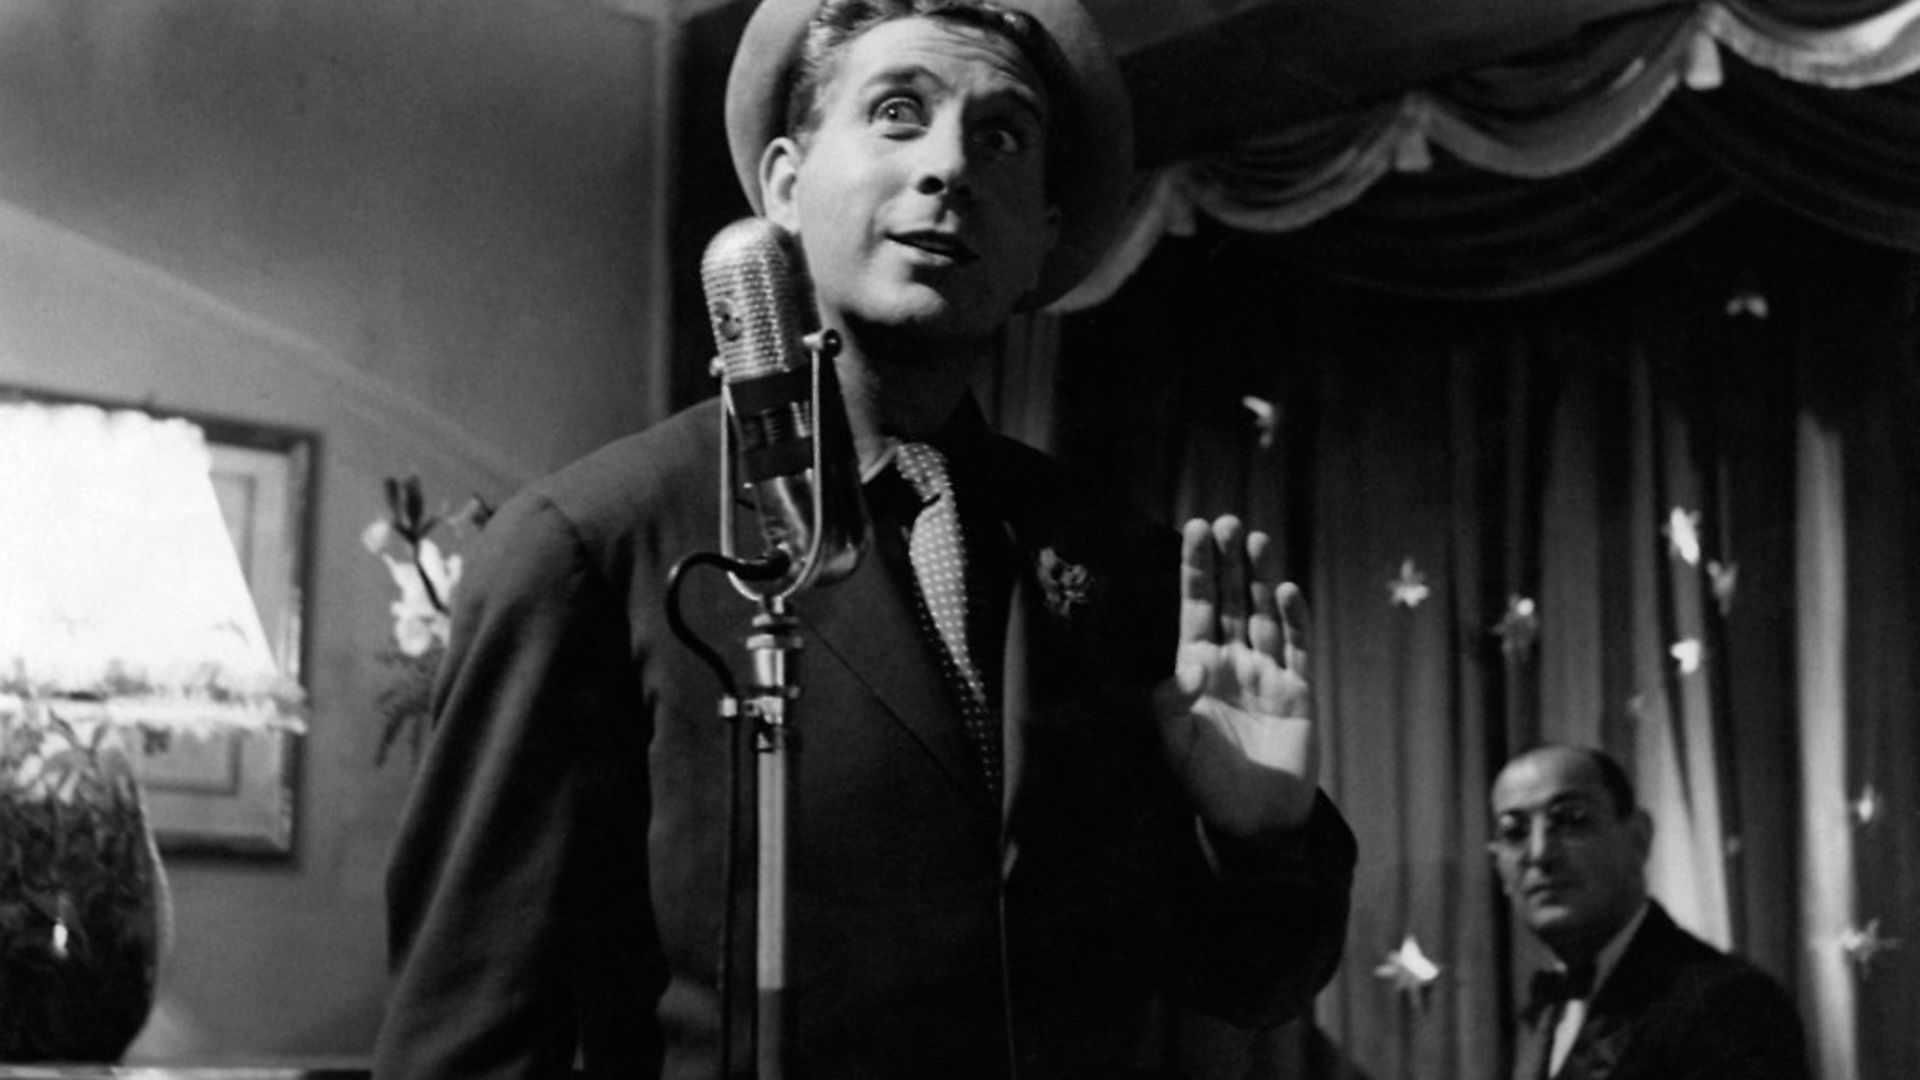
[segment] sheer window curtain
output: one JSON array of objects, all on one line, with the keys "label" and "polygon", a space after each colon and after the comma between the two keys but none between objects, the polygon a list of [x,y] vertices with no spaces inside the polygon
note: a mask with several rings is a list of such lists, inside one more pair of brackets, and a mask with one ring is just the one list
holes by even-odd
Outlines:
[{"label": "sheer window curtain", "polygon": [[[1163,245],[1112,303],[1066,320],[1058,332],[1023,328],[1008,350],[1057,356],[1057,371],[990,392],[1025,432],[1170,520],[1234,509],[1276,534],[1316,609],[1314,673],[1322,692],[1326,779],[1362,840],[1348,958],[1309,1029],[1246,1040],[1193,1021],[1186,1028],[1195,1075],[1447,1078],[1497,1075],[1529,944],[1510,922],[1484,855],[1486,786],[1507,754],[1542,738],[1601,744],[1632,765],[1658,828],[1652,887],[1683,924],[1762,963],[1798,994],[1826,1080],[1920,1075],[1920,1053],[1895,1017],[1920,1015],[1920,951],[1861,949],[1861,934],[1876,917],[1878,940],[1916,937],[1916,797],[1920,775],[1912,731],[1916,608],[1906,567],[1916,546],[1914,281],[1912,258],[1790,224],[1772,213],[1737,213],[1601,284],[1527,300],[1478,303],[1404,300],[1330,284],[1263,257],[1258,240],[1204,226],[1193,240]],[[1440,969],[1424,986],[1391,976],[1408,940]]]}]

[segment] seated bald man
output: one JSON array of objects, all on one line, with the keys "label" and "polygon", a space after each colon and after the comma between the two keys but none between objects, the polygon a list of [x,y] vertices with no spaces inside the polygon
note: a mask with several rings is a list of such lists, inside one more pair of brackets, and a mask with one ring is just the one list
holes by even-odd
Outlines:
[{"label": "seated bald man", "polygon": [[1497,777],[1490,796],[1496,836],[1489,847],[1507,895],[1526,928],[1550,951],[1558,964],[1536,975],[1513,1053],[1513,1080],[1810,1080],[1802,1026],[1791,1001],[1773,979],[1746,961],[1721,952],[1678,927],[1648,892],[1644,870],[1654,828],[1622,767],[1602,751],[1568,746],[1543,746],[1515,757]]}]

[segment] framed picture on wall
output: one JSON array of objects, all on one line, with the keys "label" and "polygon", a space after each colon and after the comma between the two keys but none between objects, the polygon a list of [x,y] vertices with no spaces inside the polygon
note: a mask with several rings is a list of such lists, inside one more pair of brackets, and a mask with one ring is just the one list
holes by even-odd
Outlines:
[{"label": "framed picture on wall", "polygon": [[[142,751],[139,762],[151,824],[163,852],[285,857],[294,851],[299,759],[297,733],[275,731],[202,737],[178,735]],[[269,643],[283,673],[301,684],[304,600],[309,554],[313,436],[286,430],[195,419],[206,434],[216,495]]]}]

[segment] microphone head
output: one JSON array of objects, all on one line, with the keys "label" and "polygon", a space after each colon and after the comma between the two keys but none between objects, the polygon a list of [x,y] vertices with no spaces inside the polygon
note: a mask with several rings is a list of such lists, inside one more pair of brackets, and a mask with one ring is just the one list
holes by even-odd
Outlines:
[{"label": "microphone head", "polygon": [[[767,598],[840,581],[855,570],[868,540],[868,526],[851,435],[832,360],[838,338],[818,332],[818,317],[801,247],[796,236],[763,217],[735,221],[713,237],[702,260],[702,280],[718,356],[716,360],[731,431],[738,438],[738,456],[727,448],[724,481],[730,488],[736,460],[756,507],[767,552],[781,552],[790,561],[782,576],[749,584],[736,576],[736,588]],[[731,490],[723,493],[723,544],[731,555]],[[820,408],[814,409],[816,382]]]},{"label": "microphone head", "polygon": [[803,337],[817,329],[817,315],[799,241],[791,232],[764,218],[748,216],[725,227],[710,240],[702,259],[701,276],[723,381],[732,383],[768,374],[805,368],[809,360]]}]

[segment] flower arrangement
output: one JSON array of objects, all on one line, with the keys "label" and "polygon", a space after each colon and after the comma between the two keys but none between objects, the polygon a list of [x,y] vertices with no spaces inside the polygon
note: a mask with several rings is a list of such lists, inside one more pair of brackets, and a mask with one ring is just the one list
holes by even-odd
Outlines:
[{"label": "flower arrangement", "polygon": [[415,474],[405,478],[387,477],[384,481],[386,511],[363,531],[362,545],[384,561],[400,594],[390,607],[394,621],[393,642],[377,655],[388,676],[375,702],[384,720],[375,765],[384,765],[393,748],[404,740],[416,761],[427,729],[432,685],[449,640],[451,605],[463,568],[462,555],[445,550],[433,537],[444,525],[458,541],[469,539],[485,526],[494,509],[476,494],[456,508],[443,506],[438,513],[428,513],[423,486]]},{"label": "flower arrangement", "polygon": [[145,1023],[156,986],[158,957],[168,920],[158,856],[146,825],[136,774],[121,742],[128,729],[109,721],[95,704],[13,698],[0,701],[0,858],[0,987],[0,1061],[115,1060]]}]

